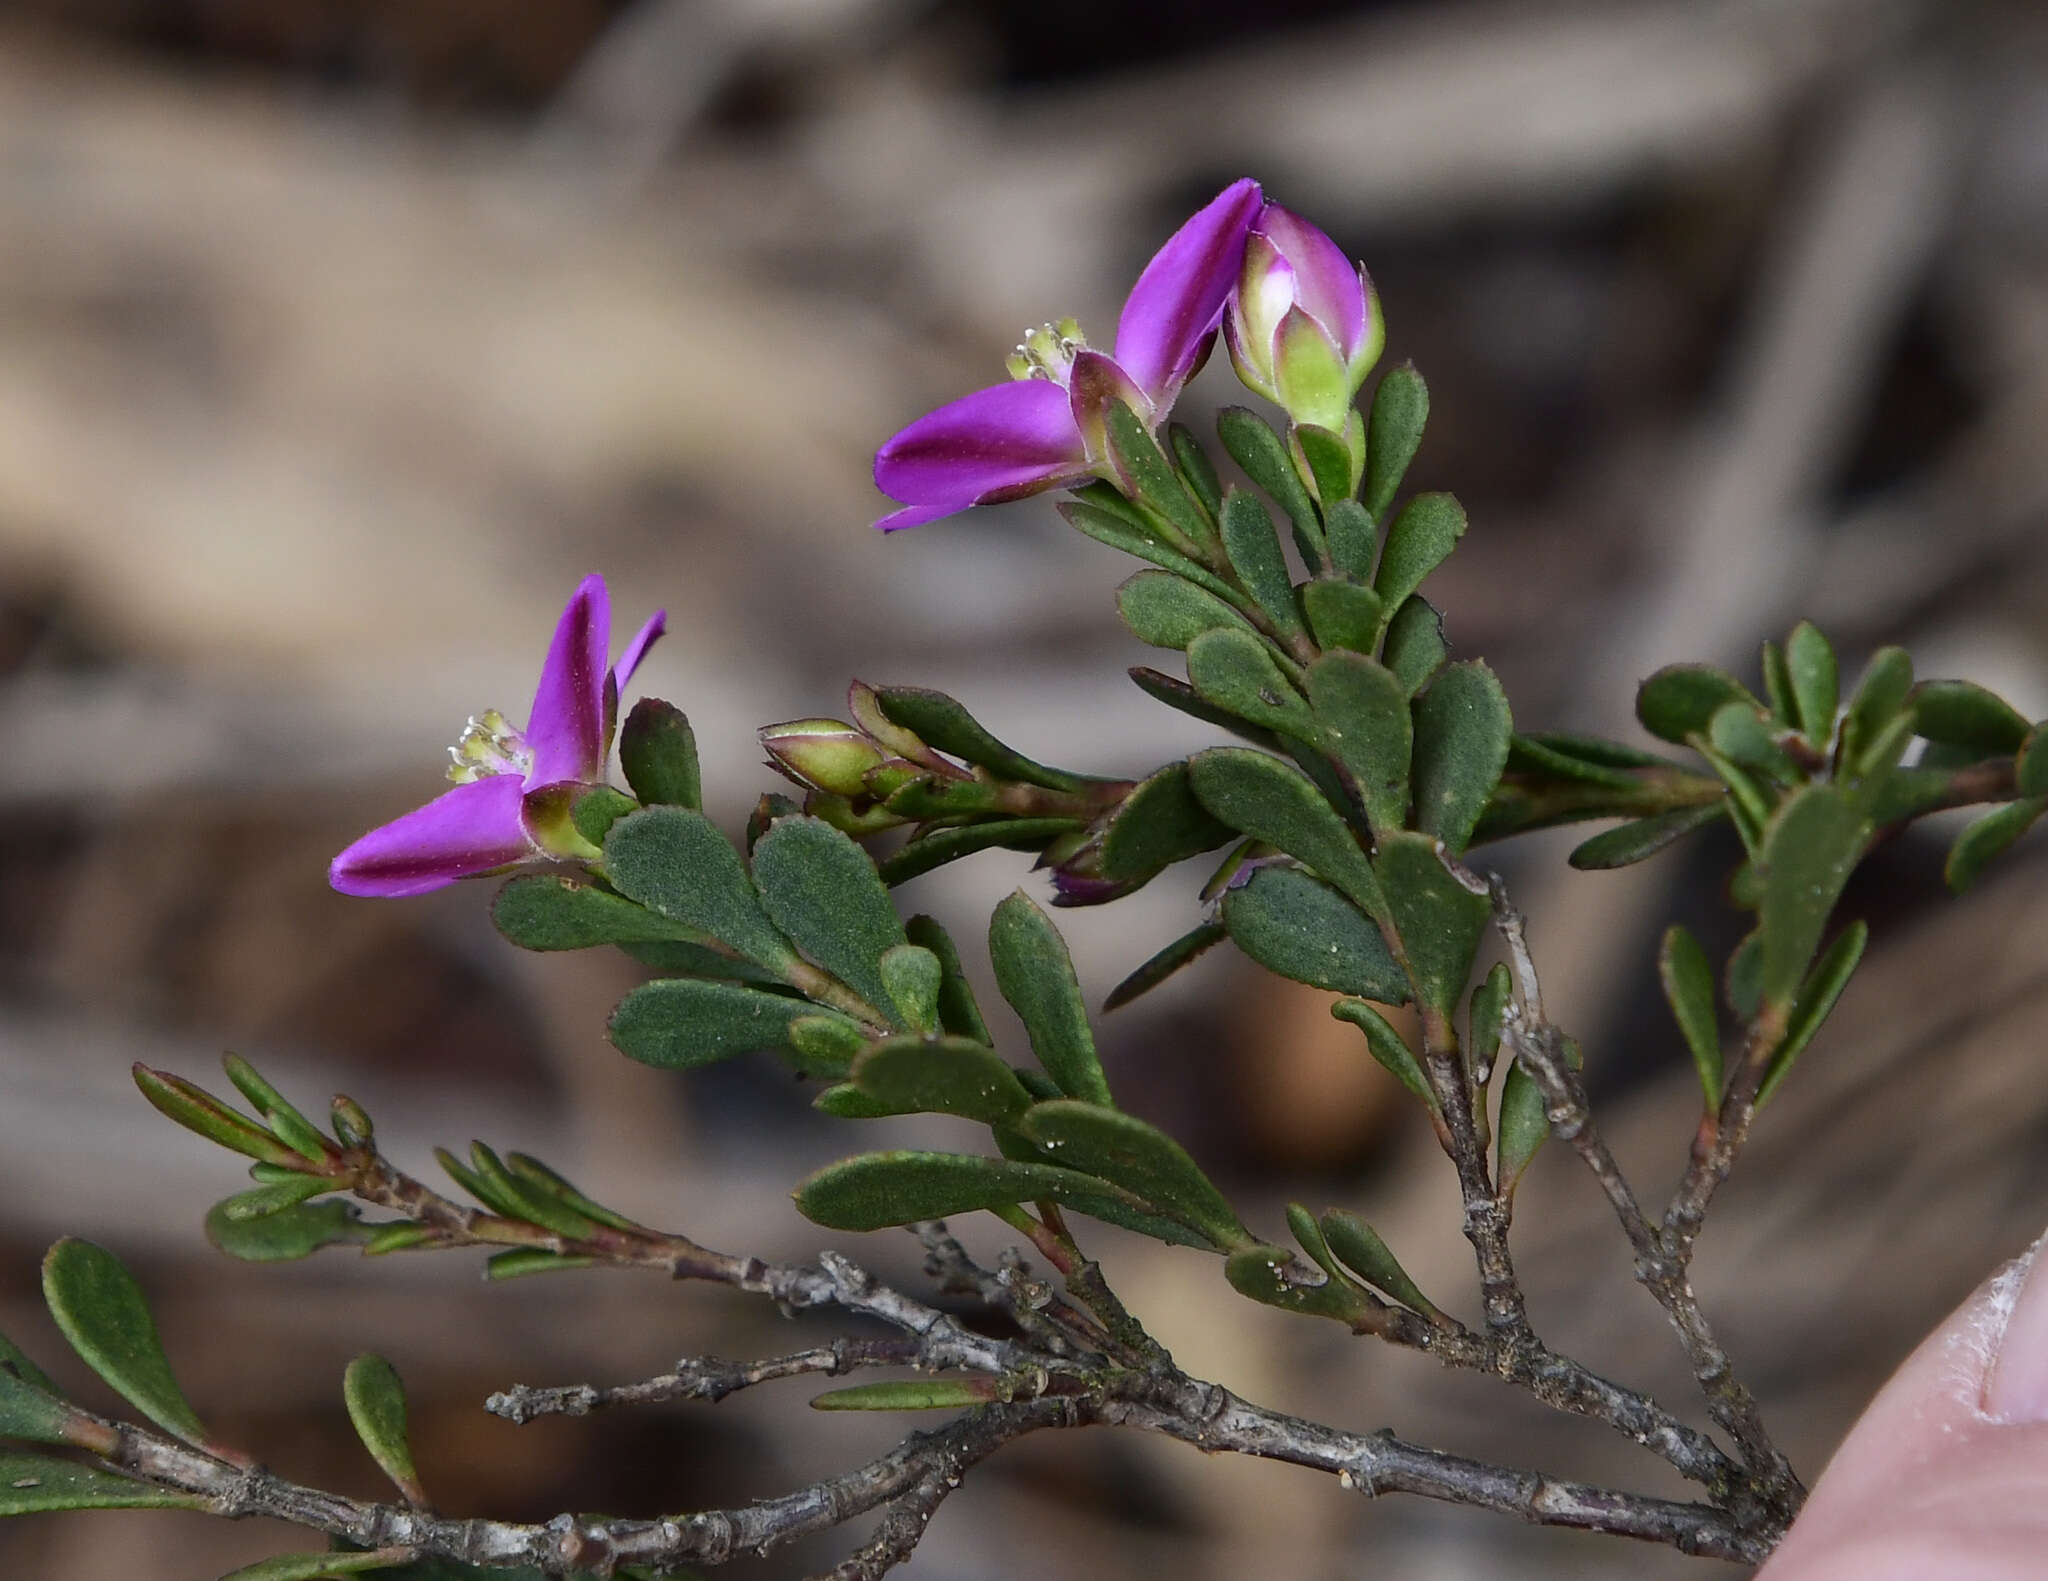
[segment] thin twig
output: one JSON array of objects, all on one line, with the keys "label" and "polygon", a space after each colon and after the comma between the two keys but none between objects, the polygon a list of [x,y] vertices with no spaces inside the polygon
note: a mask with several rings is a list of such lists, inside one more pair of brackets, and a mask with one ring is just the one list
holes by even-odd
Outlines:
[{"label": "thin twig", "polygon": [[583,1416],[603,1407],[694,1400],[715,1403],[740,1390],[770,1381],[808,1374],[835,1376],[863,1367],[892,1366],[920,1368],[933,1365],[926,1357],[926,1348],[919,1340],[839,1338],[830,1345],[747,1363],[706,1356],[680,1360],[672,1372],[631,1384],[603,1387],[585,1384],[544,1387],[516,1385],[487,1398],[484,1409],[519,1425],[547,1415]]}]

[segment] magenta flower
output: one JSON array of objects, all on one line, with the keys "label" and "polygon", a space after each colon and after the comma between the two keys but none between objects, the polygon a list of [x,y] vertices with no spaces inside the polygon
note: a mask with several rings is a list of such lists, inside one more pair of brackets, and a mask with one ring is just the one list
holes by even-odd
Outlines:
[{"label": "magenta flower", "polygon": [[1355,395],[1383,350],[1386,327],[1368,276],[1325,233],[1277,204],[1266,204],[1247,234],[1240,279],[1223,328],[1236,371],[1247,386],[1281,406],[1294,421],[1342,433],[1351,425]]},{"label": "magenta flower", "polygon": [[1248,227],[1261,208],[1258,184],[1242,178],[1187,221],[1147,264],[1120,314],[1113,357],[1089,347],[1071,318],[1028,333],[1008,362],[1014,381],[983,389],[925,415],[889,439],[875,455],[874,478],[879,490],[905,505],[876,524],[885,531],[913,526],[978,505],[1016,499],[1094,476],[1113,478],[1104,438],[1106,402],[1121,398],[1154,430],[1208,353],[1239,271]]},{"label": "magenta flower", "polygon": [[330,883],[335,890],[354,895],[397,896],[425,893],[464,878],[537,857],[587,857],[597,855],[575,832],[566,815],[575,790],[602,784],[615,726],[619,692],[665,626],[665,612],[657,611],[637,632],[614,667],[606,668],[611,616],[605,580],[594,573],[578,586],[558,622],[524,731],[512,726],[494,709],[472,718],[450,754],[453,789],[352,843],[330,864]]}]

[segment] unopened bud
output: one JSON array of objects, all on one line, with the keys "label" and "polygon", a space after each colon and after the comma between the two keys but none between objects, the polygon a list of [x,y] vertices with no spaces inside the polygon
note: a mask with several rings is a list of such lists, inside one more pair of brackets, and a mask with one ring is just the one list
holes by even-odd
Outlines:
[{"label": "unopened bud", "polygon": [[864,776],[885,761],[885,755],[869,737],[854,726],[832,719],[805,719],[764,727],[758,734],[775,767],[798,784],[846,799],[869,795]]}]

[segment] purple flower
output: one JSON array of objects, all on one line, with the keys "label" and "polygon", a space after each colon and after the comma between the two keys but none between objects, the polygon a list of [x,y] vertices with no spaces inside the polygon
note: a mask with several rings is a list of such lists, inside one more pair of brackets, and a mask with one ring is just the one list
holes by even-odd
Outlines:
[{"label": "purple flower", "polygon": [[1385,325],[1368,276],[1325,233],[1277,204],[1266,204],[1246,237],[1241,276],[1225,322],[1225,335],[1236,371],[1247,386],[1282,407],[1295,422],[1343,433],[1354,423],[1353,400],[1384,347]]},{"label": "purple flower", "polygon": [[606,669],[611,607],[604,579],[594,573],[578,585],[556,627],[524,732],[514,727],[494,709],[472,718],[450,753],[453,789],[352,843],[330,864],[330,884],[343,893],[372,896],[411,896],[536,856],[595,856],[565,816],[576,790],[602,784],[615,726],[619,692],[665,626],[665,612],[658,611],[639,629],[614,667]]},{"label": "purple flower", "polygon": [[1095,476],[1114,478],[1103,441],[1107,401],[1121,398],[1153,429],[1162,421],[1182,387],[1206,357],[1240,268],[1246,233],[1263,200],[1256,182],[1242,178],[1187,221],[1149,262],[1130,294],[1119,318],[1114,356],[1090,348],[1072,319],[1031,330],[1008,361],[1014,382],[985,388],[926,415],[890,438],[875,455],[874,478],[879,489],[905,506],[877,523],[884,531],[913,526],[977,505],[1015,499]]}]

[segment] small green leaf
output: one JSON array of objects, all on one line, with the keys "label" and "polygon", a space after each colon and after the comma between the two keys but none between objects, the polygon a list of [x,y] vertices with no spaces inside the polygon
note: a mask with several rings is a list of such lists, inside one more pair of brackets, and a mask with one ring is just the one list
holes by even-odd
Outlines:
[{"label": "small green leaf", "polygon": [[1776,643],[1766,640],[1761,647],[1761,668],[1771,715],[1780,727],[1797,730],[1801,727],[1801,717],[1785,653]]},{"label": "small green leaf", "polygon": [[1805,777],[1780,742],[1770,716],[1751,703],[1737,701],[1726,704],[1715,712],[1707,736],[1718,753],[1733,762],[1784,785],[1798,784]]},{"label": "small green leaf", "polygon": [[1164,947],[1121,981],[1104,1000],[1104,1011],[1119,1009],[1156,987],[1224,938],[1227,932],[1221,922],[1204,922]]},{"label": "small green leaf", "polygon": [[565,1206],[593,1223],[624,1231],[634,1231],[640,1228],[635,1221],[595,1202],[579,1190],[572,1182],[530,1155],[514,1152],[506,1156],[505,1166],[528,1194],[537,1193]]},{"label": "small green leaf", "polygon": [[363,1224],[354,1205],[338,1198],[292,1206],[251,1219],[240,1220],[227,1217],[226,1206],[237,1199],[231,1197],[210,1210],[205,1222],[206,1239],[219,1250],[242,1261],[262,1263],[300,1260],[330,1245],[371,1242],[381,1228]]},{"label": "small green leaf", "polygon": [[1802,622],[1790,633],[1785,650],[1785,662],[1798,712],[1798,721],[1810,743],[1817,749],[1824,749],[1832,738],[1839,701],[1839,672],[1835,651],[1824,635],[1811,622]]},{"label": "small green leaf", "polygon": [[1104,410],[1106,436],[1111,458],[1119,474],[1131,485],[1135,494],[1176,528],[1188,542],[1199,545],[1211,540],[1211,527],[1202,508],[1188,490],[1139,416],[1121,399],[1109,399]]},{"label": "small green leaf", "polygon": [[89,1509],[156,1508],[204,1509],[207,1501],[201,1497],[152,1486],[95,1467],[34,1453],[0,1451],[0,1518],[27,1514]]},{"label": "small green leaf", "polygon": [[878,964],[883,953],[908,941],[886,886],[866,852],[847,835],[816,818],[796,817],[779,821],[756,844],[752,867],[763,907],[776,927],[817,963],[849,985],[869,1003],[885,1013],[891,1001]]},{"label": "small green leaf", "polygon": [[645,696],[629,712],[620,733],[619,752],[622,772],[634,795],[645,805],[674,805],[695,810],[702,806],[701,780],[695,734],[685,714],[668,702]]},{"label": "small green leaf", "polygon": [[1772,798],[1752,774],[1718,751],[1704,734],[1695,734],[1689,742],[1707,761],[1727,790],[1727,807],[1732,821],[1752,857],[1760,853],[1766,827],[1772,814]]},{"label": "small green leaf", "polygon": [[938,999],[942,984],[943,969],[937,957],[931,951],[906,942],[888,949],[878,959],[878,970],[900,1025],[917,1034],[935,1033],[939,1030]]},{"label": "small green leaf", "polygon": [[137,1062],[132,1068],[132,1077],[147,1100],[163,1114],[193,1132],[245,1156],[274,1165],[292,1165],[300,1162],[298,1153],[191,1082],[167,1072],[154,1070]]},{"label": "small green leaf", "polygon": [[1000,902],[991,919],[988,947],[1000,993],[1022,1019],[1039,1062],[1066,1095],[1106,1106],[1113,1102],[1095,1047],[1086,1008],[1067,947],[1049,918],[1021,889]]},{"label": "small green leaf", "polygon": [[957,948],[942,926],[930,916],[921,914],[909,918],[905,930],[911,942],[929,951],[939,960],[942,970],[938,1007],[940,1026],[945,1032],[986,1044],[992,1041]]},{"label": "small green leaf", "polygon": [[354,1553],[336,1552],[276,1555],[223,1576],[220,1581],[325,1581],[330,1578],[388,1569],[411,1562],[415,1556],[411,1549],[389,1548],[380,1550]]},{"label": "small green leaf", "polygon": [[1174,864],[1227,843],[1233,831],[1212,817],[1196,798],[1189,783],[1185,762],[1167,765],[1139,784],[1115,812],[1101,836],[1101,870],[1103,877],[1124,883],[1146,880]]},{"label": "small green leaf", "polygon": [[43,1285],[46,1302],[61,1331],[81,1359],[153,1422],[189,1444],[204,1445],[208,1435],[176,1383],[139,1284],[113,1255],[91,1242],[69,1237],[56,1243],[43,1262]]},{"label": "small green leaf", "polygon": [[[1358,481],[1353,474],[1353,458],[1350,446],[1342,434],[1314,424],[1296,424],[1291,431],[1291,437],[1314,487],[1313,492],[1324,508],[1326,527],[1330,508],[1351,502]],[[1363,449],[1363,425],[1354,415],[1355,431]]]},{"label": "small green leaf", "polygon": [[1506,694],[1489,668],[1477,660],[1453,664],[1443,671],[1415,703],[1414,792],[1417,829],[1441,839],[1452,856],[1463,852],[1505,768],[1513,730]]},{"label": "small green leaf", "polygon": [[1448,654],[1440,613],[1418,594],[1403,601],[1390,619],[1382,648],[1383,662],[1398,676],[1411,696],[1421,691],[1444,664]]},{"label": "small green leaf", "polygon": [[1355,500],[1345,499],[1326,506],[1324,513],[1325,525],[1332,562],[1339,573],[1369,581],[1377,549],[1377,536],[1373,517]]},{"label": "small green leaf", "polygon": [[550,874],[529,874],[510,879],[499,891],[491,906],[492,921],[502,936],[518,947],[536,951],[574,950],[613,944],[691,940],[702,936],[615,892],[567,877]]},{"label": "small green leaf", "polygon": [[1383,519],[1421,442],[1429,407],[1427,385],[1411,363],[1403,363],[1383,375],[1375,392],[1368,422],[1368,441],[1363,503],[1375,520]]},{"label": "small green leaf", "polygon": [[1375,1060],[1396,1077],[1407,1090],[1434,1110],[1435,1099],[1420,1063],[1406,1042],[1372,1005],[1363,1000],[1346,998],[1338,1001],[1330,1008],[1333,1017],[1357,1026],[1365,1035],[1369,1051]]},{"label": "small green leaf", "polygon": [[1223,549],[1239,579],[1266,614],[1273,629],[1282,639],[1300,635],[1303,629],[1285,556],[1265,507],[1253,495],[1233,490],[1224,501],[1220,520]]},{"label": "small green leaf", "polygon": [[1549,1135],[1549,1124],[1540,1088],[1518,1061],[1510,1063],[1502,1079],[1497,1128],[1496,1170],[1497,1190],[1504,1196],[1511,1197],[1526,1169]]},{"label": "small green leaf", "polygon": [[1322,989],[1385,1003],[1404,1003],[1409,997],[1407,981],[1391,956],[1378,926],[1335,890],[1300,869],[1276,866],[1259,869],[1244,886],[1227,892],[1222,904],[1223,925],[1240,949],[1260,965],[1280,975]]},{"label": "small green leaf", "polygon": [[1218,434],[1225,448],[1252,481],[1278,504],[1289,519],[1304,562],[1312,567],[1322,562],[1324,550],[1320,521],[1315,504],[1295,468],[1284,442],[1258,414],[1241,407],[1226,407],[1218,415]]},{"label": "small green leaf", "polygon": [[1610,788],[1625,792],[1633,792],[1640,785],[1637,777],[1626,769],[1591,761],[1548,745],[1536,736],[1517,734],[1511,737],[1508,758],[1508,769],[1523,776]]},{"label": "small green leaf", "polygon": [[585,1256],[567,1256],[532,1248],[518,1248],[493,1255],[486,1259],[486,1278],[494,1283],[539,1274],[572,1271],[592,1266],[596,1259]]},{"label": "small green leaf", "polygon": [[393,1222],[377,1225],[364,1242],[362,1256],[377,1257],[430,1244],[434,1239],[434,1232],[427,1226],[403,1222]]},{"label": "small green leaf", "polygon": [[75,1413],[38,1369],[34,1369],[8,1342],[0,1339],[0,1438],[54,1445],[73,1445]]},{"label": "small green leaf", "polygon": [[791,1047],[791,1023],[797,1019],[835,1015],[799,998],[724,982],[675,977],[643,984],[623,998],[610,1017],[607,1036],[623,1053],[643,1063],[665,1068],[691,1069],[750,1052]]},{"label": "small green leaf", "polygon": [[2028,799],[2048,795],[2048,721],[2034,726],[2016,757],[2015,770],[2015,788],[2021,798]]},{"label": "small green leaf", "polygon": [[1322,1214],[1318,1225],[1332,1253],[1361,1278],[1388,1297],[1427,1317],[1441,1316],[1440,1309],[1425,1296],[1372,1226],[1347,1210],[1331,1209]]},{"label": "small green leaf", "polygon": [[1015,1129],[1050,1158],[1128,1190],[1156,1212],[1190,1226],[1223,1250],[1252,1240],[1228,1202],[1177,1142],[1155,1127],[1135,1117],[1070,1099],[1046,1101],[1028,1108]]},{"label": "small green leaf", "polygon": [[1536,732],[1518,737],[1518,741],[1532,743],[1553,754],[1591,766],[1615,769],[1642,768],[1672,768],[1676,766],[1667,758],[1600,737],[1582,736],[1556,732]]},{"label": "small green leaf", "polygon": [[1724,998],[1740,1022],[1749,1022],[1758,1014],[1762,1000],[1762,971],[1763,959],[1761,929],[1754,929],[1740,941],[1724,965]]},{"label": "small green leaf", "polygon": [[229,1221],[241,1222],[260,1218],[292,1207],[337,1188],[337,1182],[317,1175],[295,1175],[288,1179],[265,1184],[225,1199],[218,1204],[219,1212]]},{"label": "small green leaf", "polygon": [[1307,705],[1280,669],[1265,642],[1248,632],[1218,629],[1201,636],[1189,647],[1187,662],[1190,682],[1204,699],[1240,719],[1304,740],[1314,740],[1314,728]]},{"label": "small green leaf", "polygon": [[1175,574],[1230,602],[1240,597],[1227,583],[1184,554],[1162,542],[1150,531],[1084,498],[1063,502],[1055,508],[1070,525],[1087,536]]},{"label": "small green leaf", "polygon": [[1370,587],[1358,583],[1330,580],[1319,580],[1308,583],[1302,590],[1302,600],[1315,641],[1324,649],[1346,649],[1368,655],[1375,651],[1385,610],[1377,594]]},{"label": "small green leaf", "polygon": [[1622,824],[1582,842],[1568,857],[1569,865],[1580,870],[1605,870],[1628,866],[1651,857],[1689,833],[1727,814],[1724,802],[1700,806],[1679,808]]},{"label": "small green leaf", "polygon": [[[52,1396],[62,1396],[62,1389],[17,1346],[4,1334],[0,1334],[0,1370],[11,1371],[14,1376]],[[6,1436],[4,1432],[0,1432],[0,1437]]]},{"label": "small green leaf", "polygon": [[1070,817],[997,820],[968,826],[939,829],[912,839],[878,864],[878,874],[891,888],[954,860],[989,849],[1037,850],[1061,835],[1081,829],[1082,820]]},{"label": "small green leaf", "polygon": [[2048,809],[2048,796],[2041,796],[2009,803],[1977,818],[1958,835],[1950,850],[1945,867],[1945,878],[1953,891],[1960,894],[1974,883],[1985,867],[2018,840]]},{"label": "small green leaf", "polygon": [[987,1403],[996,1397],[995,1380],[984,1378],[963,1379],[934,1378],[890,1381],[843,1387],[817,1396],[809,1402],[812,1409],[824,1411],[892,1411],[965,1408]]},{"label": "small green leaf", "polygon": [[1760,1111],[1789,1074],[1795,1060],[1808,1045],[1835,1006],[1861,960],[1868,938],[1867,924],[1859,918],[1845,928],[1815,966],[1800,991],[1787,1024],[1786,1035],[1775,1054],[1755,1102]]},{"label": "small green leaf", "polygon": [[996,1125],[1010,1123],[1028,1107],[1031,1099],[1007,1063],[983,1044],[956,1037],[935,1038],[897,1037],[872,1045],[854,1061],[849,1078],[861,1092],[893,1113],[945,1113]]},{"label": "small green leaf", "polygon": [[874,1230],[985,1209],[1005,1208],[1036,1201],[1056,1201],[1081,1212],[1175,1244],[1208,1247],[1207,1240],[1178,1222],[1157,1215],[1125,1190],[1080,1172],[1051,1165],[953,1154],[900,1151],[858,1155],[815,1172],[795,1192],[796,1207],[807,1217],[826,1228],[850,1231]]},{"label": "small green leaf", "polygon": [[1177,422],[1168,424],[1169,446],[1182,481],[1213,518],[1221,510],[1222,487],[1214,466],[1200,442],[1189,428]]},{"label": "small green leaf", "polygon": [[2025,718],[1996,694],[1974,683],[1957,680],[1923,681],[1908,694],[1915,708],[1917,733],[1933,744],[1967,750],[1979,757],[2016,753],[2024,743],[2030,728]]},{"label": "small green leaf", "polygon": [[1207,631],[1231,628],[1253,631],[1250,621],[1223,600],[1164,570],[1146,570],[1129,577],[1117,590],[1118,613],[1134,637],[1151,646],[1182,651]]},{"label": "small green leaf", "polygon": [[1386,607],[1397,607],[1420,587],[1425,578],[1452,553],[1468,525],[1463,507],[1451,494],[1430,493],[1413,498],[1389,527],[1373,585]]},{"label": "small green leaf", "polygon": [[1759,911],[1762,951],[1760,986],[1764,1004],[1788,1013],[1834,905],[1871,835],[1869,819],[1844,790],[1832,785],[1815,785],[1793,792],[1770,821],[1761,852],[1764,886]]},{"label": "small green leaf", "polygon": [[1280,737],[1204,700],[1188,684],[1149,667],[1137,666],[1127,672],[1132,680],[1148,695],[1188,716],[1231,732],[1243,739],[1273,751],[1285,751]]},{"label": "small green leaf", "polygon": [[352,1423],[362,1443],[383,1472],[413,1504],[422,1505],[427,1502],[415,1467],[408,1437],[407,1405],[402,1382],[394,1366],[382,1356],[366,1353],[355,1358],[345,1370],[343,1387],[344,1401]]},{"label": "small green leaf", "polygon": [[1435,840],[1424,834],[1400,832],[1382,837],[1374,865],[1388,900],[1392,922],[1404,948],[1413,985],[1426,1007],[1436,1009],[1448,1019],[1463,996],[1478,947],[1492,914],[1489,896],[1467,889],[1445,866]]},{"label": "small green leaf", "polygon": [[1254,1244],[1231,1253],[1226,1263],[1226,1277],[1234,1290],[1251,1300],[1297,1314],[1327,1318],[1354,1326],[1371,1311],[1365,1296],[1349,1284],[1303,1264],[1293,1252],[1283,1247]]},{"label": "small green leaf", "polygon": [[1217,748],[1198,755],[1189,762],[1190,781],[1200,801],[1222,822],[1295,858],[1336,886],[1367,914],[1383,920],[1388,916],[1386,896],[1350,828],[1305,775],[1273,758],[1243,748]]},{"label": "small green leaf", "polygon": [[1352,1278],[1333,1255],[1315,1218],[1300,1203],[1290,1202],[1285,1211],[1289,1228],[1301,1246],[1329,1278],[1349,1282]]},{"label": "small green leaf", "polygon": [[763,967],[780,972],[795,964],[795,952],[771,924],[737,851],[702,813],[676,806],[655,806],[625,817],[611,828],[604,855],[610,880],[627,896],[667,918],[716,939]]},{"label": "small green leaf", "polygon": [[1309,701],[1317,722],[1319,745],[1342,765],[1360,797],[1375,837],[1405,827],[1408,818],[1410,761],[1413,744],[1413,722],[1406,692],[1393,672],[1363,654],[1339,650],[1327,654],[1310,667],[1306,678]]},{"label": "small green leaf", "polygon": [[813,1074],[843,1076],[853,1060],[870,1044],[869,1034],[855,1024],[835,1014],[811,1014],[797,1017],[789,1023],[789,1041],[800,1070]]},{"label": "small green leaf", "polygon": [[1913,684],[1913,663],[1904,649],[1893,646],[1879,649],[1869,660],[1849,702],[1843,726],[1844,757],[1861,767],[1868,747],[1904,710]]},{"label": "small green leaf", "polygon": [[293,1106],[241,1056],[229,1052],[223,1056],[223,1067],[230,1080],[272,1128],[273,1132],[302,1158],[314,1163],[324,1163],[328,1158],[329,1146],[323,1133],[301,1112]]},{"label": "small green leaf", "polygon": [[1722,1094],[1723,1071],[1713,969],[1701,947],[1686,929],[1674,923],[1664,935],[1657,960],[1662,989],[1696,1066],[1708,1111],[1718,1111]]},{"label": "small green leaf", "polygon": [[1020,781],[1062,791],[1083,791],[1090,783],[1087,778],[1035,762],[996,739],[959,702],[944,693],[920,687],[888,686],[876,690],[879,706],[890,721],[912,731],[930,746],[975,766],[984,767],[1000,779]]},{"label": "small green leaf", "polygon": [[632,798],[608,786],[599,786],[579,794],[571,804],[570,817],[575,830],[594,847],[601,848],[612,824],[622,817],[638,809],[638,803]]},{"label": "small green leaf", "polygon": [[1640,685],[1636,701],[1637,718],[1650,733],[1672,743],[1686,744],[1689,736],[1707,731],[1717,710],[1731,702],[1744,702],[1755,708],[1761,706],[1742,684],[1726,672],[1708,665],[1680,664],[1659,669]]},{"label": "small green leaf", "polygon": [[1468,1015],[1468,1043],[1466,1054],[1468,1067],[1476,1072],[1489,1072],[1495,1063],[1500,1046],[1505,1019],[1512,995],[1511,976],[1505,963],[1496,963],[1472,993]]}]

